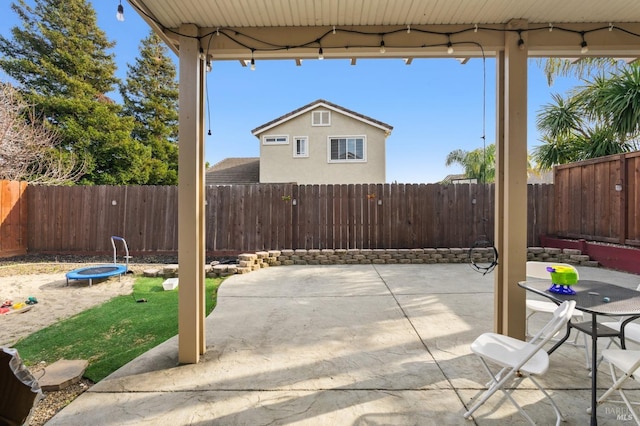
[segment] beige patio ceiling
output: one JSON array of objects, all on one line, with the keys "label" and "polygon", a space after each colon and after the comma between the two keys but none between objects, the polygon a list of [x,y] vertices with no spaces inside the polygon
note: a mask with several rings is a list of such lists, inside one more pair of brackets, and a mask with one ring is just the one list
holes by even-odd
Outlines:
[{"label": "beige patio ceiling", "polygon": [[513,19],[521,19],[538,23],[553,23],[640,22],[640,9],[637,0],[543,0],[529,1],[507,0],[289,0],[184,0],[178,2],[174,0],[136,0],[132,3],[144,4],[148,12],[166,28],[176,28],[183,23],[192,23],[200,27],[231,27],[246,28],[250,27],[345,26],[436,25],[461,24],[504,24]]},{"label": "beige patio ceiling", "polygon": [[[551,56],[574,57],[580,53],[581,31],[585,32],[590,56],[640,57],[640,39],[629,35],[626,31],[639,34],[640,8],[638,0],[568,0],[560,2],[556,0],[521,1],[507,0],[350,0],[196,0],[177,2],[170,0],[128,0],[144,14],[150,25],[164,35],[165,40],[177,53],[179,49],[179,26],[188,23],[198,27],[202,47],[213,60],[248,60],[252,58],[289,59],[316,58],[321,44],[326,58],[380,57],[380,38],[376,35],[398,30],[384,38],[386,57],[423,57],[446,56],[446,44],[452,40],[457,57],[482,56],[479,44],[489,56],[502,49],[505,35],[499,31],[508,23],[514,20],[528,23],[523,33],[529,56]],[[341,32],[341,30],[354,30],[373,34],[367,38],[360,34]],[[609,26],[621,28],[614,34],[605,34]],[[332,37],[319,38],[335,28],[338,32]],[[299,46],[306,44],[306,48],[272,48],[276,46]],[[481,27],[480,31],[466,31],[476,26]],[[555,30],[550,34],[546,30],[550,24]],[[420,29],[437,34],[419,34]],[[213,32],[222,37],[205,37]],[[494,30],[482,31],[482,27]],[[563,33],[562,28],[571,30]]]}]

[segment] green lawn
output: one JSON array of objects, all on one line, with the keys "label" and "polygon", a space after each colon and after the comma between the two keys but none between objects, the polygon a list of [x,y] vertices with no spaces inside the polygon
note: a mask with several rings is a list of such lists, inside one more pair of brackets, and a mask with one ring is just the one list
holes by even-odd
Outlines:
[{"label": "green lawn", "polygon": [[[60,359],[85,359],[90,362],[84,376],[96,383],[131,360],[177,334],[178,330],[178,290],[164,291],[161,278],[138,278],[134,284],[134,296],[121,296],[43,329],[19,341],[15,346],[24,362],[29,365],[44,361],[50,364]],[[206,315],[215,308],[217,290],[223,279],[206,279]],[[146,299],[148,303],[137,303],[135,299]]]}]

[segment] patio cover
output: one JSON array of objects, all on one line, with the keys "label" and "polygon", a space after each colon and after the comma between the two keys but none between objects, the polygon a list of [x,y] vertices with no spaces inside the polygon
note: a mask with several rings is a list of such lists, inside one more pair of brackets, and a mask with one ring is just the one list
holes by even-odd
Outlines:
[{"label": "patio cover", "polygon": [[318,58],[321,52],[325,58],[349,58],[354,65],[359,58],[403,58],[409,65],[414,58],[454,56],[460,58],[495,56],[497,69],[496,200],[496,228],[494,240],[502,259],[495,273],[495,331],[517,337],[524,337],[525,293],[515,284],[525,277],[526,248],[527,82],[527,61],[529,57],[565,57],[604,56],[620,58],[640,57],[640,3],[636,0],[565,0],[543,0],[532,2],[505,0],[242,0],[194,0],[178,2],[171,0],[127,0],[179,57],[180,113],[179,183],[179,258],[180,268],[179,359],[181,363],[196,363],[207,348],[204,339],[204,155],[204,72],[207,61],[237,60],[242,67],[256,61],[274,59],[302,60]]}]

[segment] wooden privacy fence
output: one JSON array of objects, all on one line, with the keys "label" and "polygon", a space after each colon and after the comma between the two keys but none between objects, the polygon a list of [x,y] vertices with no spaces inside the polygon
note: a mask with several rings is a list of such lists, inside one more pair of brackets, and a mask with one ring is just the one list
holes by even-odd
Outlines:
[{"label": "wooden privacy fence", "polygon": [[28,220],[28,239],[29,251],[37,253],[71,253],[75,252],[96,253],[108,253],[112,251],[110,237],[114,235],[124,237],[132,251],[138,252],[177,251],[178,239],[177,229],[178,197],[177,186],[29,186],[27,193],[28,203],[31,207]]},{"label": "wooden privacy fence", "polygon": [[27,187],[27,182],[17,182],[0,180],[0,257],[5,257],[25,254],[27,250],[27,200],[23,195]]},{"label": "wooden privacy fence", "polygon": [[484,231],[482,218],[492,217],[492,188],[466,185],[362,185],[255,185],[240,187],[210,188],[207,193],[207,201],[215,206],[206,241],[213,244],[214,250],[232,250],[238,246],[244,250],[297,248],[316,249],[452,247],[470,246],[478,235],[493,232],[493,223],[488,220]]},{"label": "wooden privacy fence", "polygon": [[[483,235],[492,238],[494,230],[494,208],[493,185],[460,184],[456,185],[421,184],[330,185],[261,184],[213,187],[206,187],[207,252],[215,254],[274,249],[468,247]],[[134,253],[177,252],[178,187],[157,186],[133,187],[84,186],[62,187],[28,186],[24,183],[0,181],[0,256],[11,256],[26,252],[81,253],[108,253],[111,249],[109,237],[114,234],[125,237]],[[555,170],[555,185],[528,185],[528,246],[537,246],[542,235],[640,246],[640,151],[558,166]]]},{"label": "wooden privacy fence", "polygon": [[[492,239],[494,230],[494,208],[493,185],[462,184],[452,185],[428,184],[328,185],[261,184],[212,187],[206,187],[206,247],[211,255],[274,249],[471,247],[483,234]],[[114,235],[124,236],[134,253],[177,252],[177,236],[178,187],[160,186],[115,187],[101,186],[48,187],[31,185],[28,189],[29,219],[29,250],[33,252],[73,252],[102,253],[111,251],[109,236]],[[538,235],[553,232],[553,185],[529,185],[528,245],[538,245]]]},{"label": "wooden privacy fence", "polygon": [[628,245],[640,246],[640,151],[610,156],[555,167],[556,204],[555,209],[558,215],[557,235],[561,237],[613,243]]}]

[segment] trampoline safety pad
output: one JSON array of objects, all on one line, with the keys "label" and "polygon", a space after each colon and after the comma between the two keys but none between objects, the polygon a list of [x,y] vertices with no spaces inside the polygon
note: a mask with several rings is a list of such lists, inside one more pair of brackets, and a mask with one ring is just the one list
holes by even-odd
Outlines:
[{"label": "trampoline safety pad", "polygon": [[86,267],[74,270],[66,274],[67,284],[68,286],[70,280],[89,280],[89,284],[91,287],[93,279],[105,278],[118,275],[121,276],[127,272],[127,267],[124,265],[101,265],[95,266]]}]

